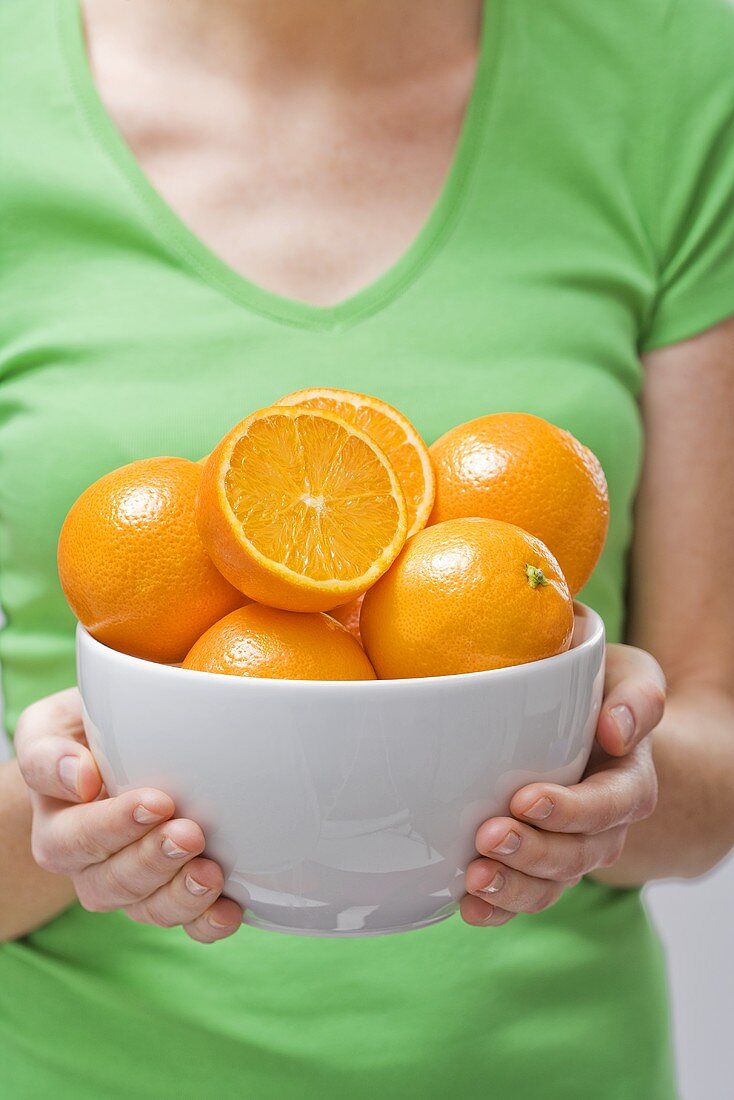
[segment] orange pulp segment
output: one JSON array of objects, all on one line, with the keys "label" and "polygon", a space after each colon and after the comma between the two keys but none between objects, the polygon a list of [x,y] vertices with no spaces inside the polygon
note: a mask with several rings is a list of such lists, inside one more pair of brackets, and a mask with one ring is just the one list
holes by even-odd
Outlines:
[{"label": "orange pulp segment", "polygon": [[387,569],[401,549],[407,534],[407,512],[399,480],[385,454],[367,434],[329,413],[295,407],[272,407],[252,414],[230,431],[213,451],[204,468],[197,516],[202,540],[216,566],[232,584],[259,603],[294,611],[327,611],[367,590]]},{"label": "orange pulp segment", "polygon": [[435,491],[434,473],[428,449],[417,431],[408,419],[396,409],[380,399],[351,391],[328,388],[308,388],[291,393],[280,400],[278,405],[297,406],[328,411],[365,432],[386,454],[396,473],[405,497],[408,516],[408,538],[425,527],[433,506]]}]

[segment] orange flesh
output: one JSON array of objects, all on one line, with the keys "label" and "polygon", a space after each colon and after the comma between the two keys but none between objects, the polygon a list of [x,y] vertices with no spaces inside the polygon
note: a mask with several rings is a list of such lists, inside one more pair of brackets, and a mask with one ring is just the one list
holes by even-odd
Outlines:
[{"label": "orange flesh", "polygon": [[[425,446],[409,422],[402,423],[395,417],[401,414],[383,411],[378,400],[355,394],[346,395],[337,390],[315,391],[298,391],[282,399],[281,403],[288,405],[297,403],[300,407],[330,412],[361,430],[378,444],[388,457],[398,476],[405,498],[408,517],[408,537],[424,526],[433,500],[433,476]],[[423,462],[418,447],[424,452]],[[408,431],[413,432],[415,439],[408,435]]]},{"label": "orange flesh", "polygon": [[224,481],[226,496],[248,542],[268,560],[277,562],[300,575],[315,580],[352,580],[366,574],[382,551],[393,543],[400,516],[387,469],[369,445],[335,421],[310,416],[295,417],[274,415],[254,421],[234,446]]}]

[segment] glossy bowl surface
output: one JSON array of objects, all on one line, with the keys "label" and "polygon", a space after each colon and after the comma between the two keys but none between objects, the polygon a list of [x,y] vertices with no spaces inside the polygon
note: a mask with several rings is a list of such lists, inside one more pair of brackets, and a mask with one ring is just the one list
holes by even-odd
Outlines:
[{"label": "glossy bowl surface", "polygon": [[207,854],[223,865],[226,893],[245,906],[247,923],[283,932],[338,936],[384,933],[420,928],[453,914],[463,893],[464,869],[474,856],[474,832],[485,818],[506,812],[511,795],[524,784],[543,778],[566,784],[578,781],[588,760],[602,697],[605,631],[598,615],[577,603],[574,642],[569,652],[533,664],[442,678],[356,682],[286,681],[229,677],[159,665],[118,653],[97,642],[80,626],[77,635],[78,672],[87,736],[111,794],[141,786],[159,787],[174,797],[178,814],[199,821],[207,838]]}]

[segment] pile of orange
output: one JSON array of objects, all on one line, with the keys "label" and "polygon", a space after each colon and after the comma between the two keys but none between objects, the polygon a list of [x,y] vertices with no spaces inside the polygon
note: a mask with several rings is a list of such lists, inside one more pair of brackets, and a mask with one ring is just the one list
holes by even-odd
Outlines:
[{"label": "pile of orange", "polygon": [[67,515],[59,539],[58,564],[62,587],[77,619],[103,644],[141,658],[214,673],[294,679],[354,680],[447,675],[515,665],[558,654],[571,645],[574,597],[590,577],[604,545],[609,512],[606,482],[598,459],[571,434],[535,416],[513,413],[488,415],[452,429],[429,449],[404,415],[381,400],[342,390],[310,389],[294,393],[240,421],[201,463],[170,457],[143,459],[107,474],[83,492]]}]

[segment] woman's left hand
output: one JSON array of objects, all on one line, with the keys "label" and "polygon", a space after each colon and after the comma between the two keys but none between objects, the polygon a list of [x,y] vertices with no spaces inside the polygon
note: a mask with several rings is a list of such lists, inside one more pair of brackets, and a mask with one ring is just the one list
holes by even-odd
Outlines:
[{"label": "woman's left hand", "polygon": [[475,844],[482,858],[475,859],[466,870],[466,893],[461,904],[462,918],[471,925],[503,925],[519,913],[536,913],[556,903],[566,888],[577,884],[583,875],[616,862],[622,852],[628,826],[653,814],[657,798],[657,783],[648,736],[662,719],[665,697],[665,679],[657,662],[647,652],[625,645],[610,645],[607,650],[605,696],[597,728],[597,742],[582,782],[568,788],[550,783],[534,783],[520,789],[509,804],[512,817],[491,818],[479,827]]}]

